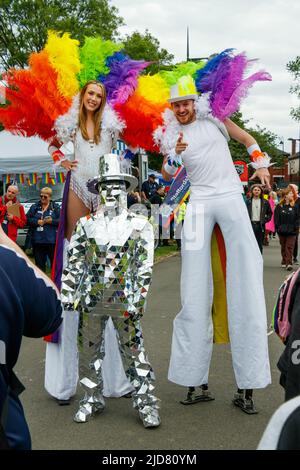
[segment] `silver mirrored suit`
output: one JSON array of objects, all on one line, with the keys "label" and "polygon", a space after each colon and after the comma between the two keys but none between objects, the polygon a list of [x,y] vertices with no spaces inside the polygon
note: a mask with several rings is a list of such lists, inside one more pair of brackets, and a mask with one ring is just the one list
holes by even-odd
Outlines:
[{"label": "silver mirrored suit", "polygon": [[105,353],[104,332],[107,320],[111,317],[114,324],[126,376],[134,388],[132,393],[133,407],[137,409],[145,427],[157,427],[160,423],[158,408],[159,401],[154,394],[154,373],[145,351],[140,320],[145,310],[147,296],[151,281],[153,261],[154,243],[153,227],[145,217],[127,211],[126,177],[120,179],[120,172],[113,168],[118,158],[116,155],[106,155],[100,158],[100,175],[89,184],[89,189],[93,192],[100,191],[101,204],[95,214],[80,219],[72,236],[68,252],[68,261],[62,277],[62,299],[65,310],[77,310],[80,316],[79,327],[80,383],[85,392],[74,418],[75,422],[85,422],[95,413],[103,410],[105,406],[103,395],[102,364]]}]

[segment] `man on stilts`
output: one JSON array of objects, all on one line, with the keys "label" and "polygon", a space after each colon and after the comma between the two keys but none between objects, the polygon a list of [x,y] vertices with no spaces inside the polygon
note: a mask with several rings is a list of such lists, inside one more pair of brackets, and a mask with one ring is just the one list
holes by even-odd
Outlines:
[{"label": "man on stilts", "polygon": [[[263,284],[263,261],[257,245],[242,196],[241,184],[232,161],[227,142],[230,137],[245,145],[252,159],[256,171],[253,177],[259,177],[263,184],[269,185],[269,157],[261,152],[254,138],[227,118],[222,122],[210,115],[208,100],[198,96],[192,76],[180,77],[177,84],[171,88],[171,110],[165,117],[165,125],[155,134],[161,150],[166,155],[162,169],[163,177],[169,180],[176,172],[179,166],[184,165],[191,185],[191,193],[182,234],[182,263],[181,286],[182,310],[175,318],[168,380],[188,387],[187,398],[181,403],[189,404],[213,399],[208,390],[208,376],[213,344],[212,307],[213,289],[210,246],[212,233],[216,223],[220,228],[226,245],[226,290],[229,333],[234,371],[238,387],[233,403],[247,413],[256,413],[252,397],[253,388],[264,388],[271,382],[267,338],[267,323]],[[197,389],[200,385],[200,395]]]}]

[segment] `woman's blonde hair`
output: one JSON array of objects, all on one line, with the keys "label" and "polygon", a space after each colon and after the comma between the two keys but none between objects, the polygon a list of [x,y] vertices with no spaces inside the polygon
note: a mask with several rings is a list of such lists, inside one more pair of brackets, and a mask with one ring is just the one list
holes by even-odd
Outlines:
[{"label": "woman's blonde hair", "polygon": [[81,90],[80,95],[79,121],[79,127],[81,131],[82,135],[85,140],[89,140],[89,136],[88,136],[86,124],[87,118],[87,113],[83,101],[84,96],[87,89],[90,84],[94,84],[98,86],[102,91],[102,96],[101,103],[98,109],[94,112],[93,116],[94,126],[94,143],[99,144],[101,137],[101,122],[104,109],[106,102],[106,91],[105,86],[101,83],[95,80],[89,80],[84,86]]},{"label": "woman's blonde hair", "polygon": [[47,193],[51,198],[52,194],[52,189],[49,187],[43,187],[42,189],[41,187],[41,192]]},{"label": "woman's blonde hair", "polygon": [[[282,190],[281,194],[281,198],[279,202],[279,205],[281,205],[285,204],[285,197],[291,192],[293,193],[292,189],[288,186],[288,187]],[[290,201],[290,205],[293,206],[295,201],[293,200],[294,201]]]},{"label": "woman's blonde hair", "polygon": [[271,191],[269,194],[269,199],[272,198],[273,200],[277,199],[277,193],[275,191]]}]

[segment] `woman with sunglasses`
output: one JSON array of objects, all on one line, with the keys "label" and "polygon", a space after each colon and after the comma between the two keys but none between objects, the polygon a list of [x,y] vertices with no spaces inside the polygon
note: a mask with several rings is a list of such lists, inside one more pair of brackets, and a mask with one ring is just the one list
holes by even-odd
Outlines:
[{"label": "woman with sunglasses", "polygon": [[33,251],[36,265],[43,271],[46,272],[47,256],[49,259],[52,267],[54,256],[57,229],[60,215],[60,209],[58,205],[51,201],[52,189],[48,187],[41,188],[40,201],[31,207],[27,215],[28,223],[31,231]]}]

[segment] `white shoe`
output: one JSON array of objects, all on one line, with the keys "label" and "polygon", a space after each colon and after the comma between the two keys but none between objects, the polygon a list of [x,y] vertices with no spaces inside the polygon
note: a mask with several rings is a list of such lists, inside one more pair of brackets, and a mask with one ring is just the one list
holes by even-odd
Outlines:
[{"label": "white shoe", "polygon": [[281,265],[282,268],[286,268],[286,265],[285,264],[281,264]]},{"label": "white shoe", "polygon": [[291,271],[293,269],[292,265],[287,265],[286,269],[287,271]]}]

